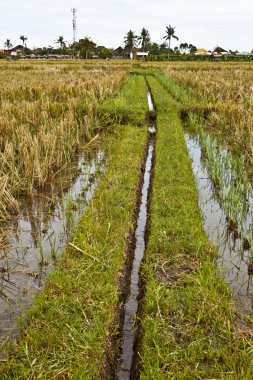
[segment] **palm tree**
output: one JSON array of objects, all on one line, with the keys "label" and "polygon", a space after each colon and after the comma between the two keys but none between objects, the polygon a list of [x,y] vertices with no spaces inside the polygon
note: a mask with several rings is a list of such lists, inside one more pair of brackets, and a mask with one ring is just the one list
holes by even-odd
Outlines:
[{"label": "palm tree", "polygon": [[143,27],[141,31],[140,36],[138,38],[139,42],[141,45],[141,47],[143,51],[147,51],[148,47],[150,43],[150,35],[148,31],[148,30]]},{"label": "palm tree", "polygon": [[61,49],[62,49],[66,46],[66,42],[64,41],[64,37],[63,36],[59,36],[57,40],[56,39],[55,43],[59,44]]},{"label": "palm tree", "polygon": [[13,46],[10,41],[10,39],[7,39],[5,43],[4,44],[4,45],[9,51]]},{"label": "palm tree", "polygon": [[169,45],[168,56],[168,60],[170,56],[170,48],[171,42],[171,38],[176,38],[174,39],[178,40],[180,39],[176,36],[175,35],[175,27],[171,27],[171,25],[167,26],[166,27],[166,34],[163,38],[165,41],[169,40]]},{"label": "palm tree", "polygon": [[133,50],[133,49],[136,45],[138,38],[132,30],[130,30],[126,35],[124,39],[125,46],[128,46],[131,51]]},{"label": "palm tree", "polygon": [[23,36],[25,35],[20,35],[20,39],[23,43],[23,48],[25,45],[25,41],[29,40],[28,39],[28,37]]}]

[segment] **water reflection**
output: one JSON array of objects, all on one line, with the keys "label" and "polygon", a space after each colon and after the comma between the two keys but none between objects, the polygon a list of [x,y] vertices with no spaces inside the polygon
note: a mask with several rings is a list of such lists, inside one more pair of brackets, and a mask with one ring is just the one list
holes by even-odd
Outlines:
[{"label": "water reflection", "polygon": [[[66,168],[64,176],[59,179],[42,193],[22,201],[20,205],[20,214],[6,225],[9,232],[7,236],[8,242],[8,247],[0,252],[0,335],[3,347],[6,340],[16,336],[18,330],[17,317],[30,306],[34,296],[44,285],[45,276],[51,271],[58,256],[62,253],[69,238],[75,229],[77,221],[82,214],[88,202],[92,197],[100,176],[105,170],[105,157],[102,151],[94,152],[93,157],[81,157],[76,165]],[[72,180],[71,187],[69,183],[70,177]]]},{"label": "water reflection", "polygon": [[218,267],[223,274],[226,281],[230,286],[237,299],[244,305],[245,309],[252,309],[253,293],[253,287],[252,276],[248,272],[248,264],[250,255],[248,250],[243,250],[243,237],[248,237],[251,228],[253,212],[252,205],[252,196],[248,201],[248,212],[238,232],[230,232],[228,229],[226,216],[220,200],[216,196],[214,188],[208,174],[207,168],[202,156],[201,148],[197,137],[186,133],[185,138],[186,144],[192,161],[192,165],[198,189],[199,197],[199,206],[201,210],[204,223],[204,228],[210,240],[213,244],[218,246],[218,257],[216,261]]}]

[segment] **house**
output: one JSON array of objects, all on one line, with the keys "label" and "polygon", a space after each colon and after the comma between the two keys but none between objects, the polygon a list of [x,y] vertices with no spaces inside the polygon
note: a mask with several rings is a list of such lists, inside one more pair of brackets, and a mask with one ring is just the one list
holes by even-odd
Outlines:
[{"label": "house", "polygon": [[120,46],[112,52],[112,58],[117,59],[119,58],[124,59],[132,59],[137,58],[146,59],[149,54],[149,52],[143,52],[141,48],[134,47],[131,49],[127,44],[124,49]]},{"label": "house", "polygon": [[210,55],[211,53],[205,49],[201,48],[199,50],[198,48],[194,54],[197,55]]},{"label": "house", "polygon": [[249,52],[238,52],[237,51],[236,56],[250,56],[253,54]]},{"label": "house", "polygon": [[211,53],[211,55],[210,59],[213,60],[217,60],[222,57],[222,54],[218,52],[215,51]]},{"label": "house", "polygon": [[117,49],[113,50],[112,54],[112,58],[124,58],[123,54],[124,54],[123,52],[124,50],[120,45]]},{"label": "house", "polygon": [[9,50],[3,49],[5,50],[1,50],[0,53],[6,55],[10,55],[11,53],[10,54]]},{"label": "house", "polygon": [[27,48],[21,45],[17,45],[17,46],[8,50],[11,54],[13,52],[20,53],[24,53],[24,52]]},{"label": "house", "polygon": [[16,47],[6,50],[7,49],[3,50],[3,54],[10,56],[10,55],[12,56],[16,56],[22,54],[24,54],[26,47],[24,47],[21,45],[17,45]]},{"label": "house", "polygon": [[144,60],[146,60],[149,54],[149,52],[137,51],[136,53],[137,59],[140,58]]},{"label": "house", "polygon": [[130,58],[131,52],[130,48],[127,46],[124,48],[123,48],[120,46],[112,52],[112,58],[116,59],[125,58]]}]

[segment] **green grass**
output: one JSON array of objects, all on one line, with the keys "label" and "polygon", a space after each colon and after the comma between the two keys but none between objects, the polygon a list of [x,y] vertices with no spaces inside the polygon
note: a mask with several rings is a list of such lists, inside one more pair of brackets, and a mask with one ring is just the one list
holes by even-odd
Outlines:
[{"label": "green grass", "polygon": [[157,107],[158,136],[151,208],[151,232],[143,271],[146,283],[146,292],[144,301],[142,318],[143,338],[140,354],[142,368],[140,380],[185,379],[252,379],[253,375],[251,357],[252,343],[245,327],[238,328],[234,302],[230,292],[213,264],[215,252],[209,243],[203,229],[198,204],[198,198],[190,161],[185,144],[177,107],[168,93],[157,81],[154,77],[149,77],[148,81]]},{"label": "green grass", "polygon": [[[105,360],[105,353],[113,355],[109,350],[109,334],[117,331],[119,299],[119,283],[122,276],[122,269],[126,263],[127,243],[127,236],[132,229],[135,221],[136,194],[142,161],[144,156],[147,132],[146,127],[137,127],[132,124],[123,126],[119,125],[107,130],[108,134],[103,136],[103,144],[108,162],[108,168],[85,214],[79,223],[78,229],[71,242],[79,249],[71,248],[66,251],[59,265],[51,274],[44,289],[37,298],[29,313],[29,325],[24,331],[17,345],[12,345],[7,352],[7,361],[0,369],[0,378],[8,379],[98,379]],[[142,110],[143,126],[147,104],[145,79],[132,76],[126,83],[122,91],[128,96],[134,96],[135,91],[139,93],[138,105]]]},{"label": "green grass", "polygon": [[146,89],[146,85],[143,76],[136,75],[133,73],[126,78],[125,84],[121,91],[117,94],[115,98],[109,98],[97,109],[103,117],[106,116],[117,122],[122,124],[126,124],[130,122],[138,126],[141,126],[145,120],[144,116],[148,110]]}]

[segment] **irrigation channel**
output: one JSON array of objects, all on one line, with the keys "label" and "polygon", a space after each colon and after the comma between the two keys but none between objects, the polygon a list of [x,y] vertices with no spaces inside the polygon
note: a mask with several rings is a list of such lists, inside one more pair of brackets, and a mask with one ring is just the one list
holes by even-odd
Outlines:
[{"label": "irrigation channel", "polygon": [[[253,287],[252,274],[249,273],[250,252],[248,247],[243,247],[243,237],[240,231],[236,234],[228,229],[228,223],[224,209],[221,200],[217,197],[217,193],[209,176],[207,164],[202,159],[202,150],[198,136],[185,133],[185,141],[192,161],[192,165],[198,189],[199,197],[199,206],[202,213],[205,230],[211,242],[218,247],[218,256],[216,260],[216,264],[227,282],[231,288],[241,310],[248,314],[252,314],[253,298]],[[247,212],[243,219],[244,229],[248,234],[247,238],[250,240],[249,232],[251,228],[253,217],[253,208],[252,187],[248,201]]]},{"label": "irrigation channel", "polygon": [[[105,172],[106,164],[103,151],[94,152],[90,154],[84,155],[63,170],[59,179],[48,189],[31,198],[25,198],[20,203],[20,212],[17,217],[9,221],[5,229],[9,231],[6,237],[8,244],[7,248],[0,251],[0,342],[2,348],[8,339],[12,339],[16,337],[20,329],[18,321],[20,316],[26,312],[36,294],[43,288],[45,276],[52,270],[57,259],[64,250],[76,226],[78,219],[82,215],[87,204],[92,198],[100,177]],[[72,181],[66,190],[62,190],[62,180],[64,176],[64,186],[66,186],[66,177],[70,177]],[[78,173],[73,180],[73,172]]]},{"label": "irrigation channel", "polygon": [[122,343],[120,349],[120,353],[119,364],[116,375],[118,380],[128,380],[133,378],[133,366],[136,355],[136,344],[138,324],[138,308],[141,294],[140,275],[140,267],[145,254],[147,231],[147,225],[149,214],[149,203],[151,191],[152,170],[154,162],[154,158],[156,135],[156,125],[153,114],[154,112],[154,106],[149,88],[147,88],[147,92],[149,111],[150,115],[149,119],[148,134],[148,147],[144,173],[143,182],[141,193],[141,200],[139,209],[135,234],[135,243],[134,254],[131,272],[129,295],[124,306],[124,318],[122,334]]}]

